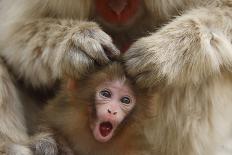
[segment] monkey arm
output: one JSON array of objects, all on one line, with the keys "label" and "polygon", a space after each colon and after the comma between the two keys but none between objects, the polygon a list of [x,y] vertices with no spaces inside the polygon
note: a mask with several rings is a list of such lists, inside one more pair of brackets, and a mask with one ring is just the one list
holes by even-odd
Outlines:
[{"label": "monkey arm", "polygon": [[22,103],[21,102],[19,98],[19,96],[12,79],[11,78],[9,74],[7,69],[5,68],[4,63],[3,63],[0,58],[0,145],[5,142],[18,142],[26,140],[28,138],[25,120],[24,120]]},{"label": "monkey arm", "polygon": [[[4,45],[3,49],[0,53],[3,58],[4,58],[15,74],[19,76],[35,87],[46,86],[52,85],[57,79],[67,74],[78,78],[94,66],[94,63],[103,64],[107,63],[109,60],[108,56],[114,56],[119,54],[119,51],[114,46],[110,37],[99,28],[97,24],[90,22],[86,22],[67,20],[61,20],[49,18],[43,18],[39,19],[33,19],[24,21],[20,26],[13,24],[10,26],[17,27],[8,39],[9,42]],[[109,55],[105,53],[104,49],[108,49]]]},{"label": "monkey arm", "polygon": [[147,87],[152,87],[158,82],[164,81],[168,84],[173,84],[177,83],[180,84],[193,83],[197,84],[205,80],[209,77],[219,75],[221,71],[231,70],[232,64],[232,47],[231,43],[232,35],[231,36],[232,28],[232,8],[227,6],[220,6],[222,7],[208,8],[202,8],[194,9],[178,17],[155,33],[152,34],[137,41],[124,56],[128,73],[132,76],[136,78],[138,83],[142,86]]},{"label": "monkey arm", "polygon": [[16,144],[16,143],[20,143],[24,141],[27,141],[29,138],[28,132],[26,128],[26,123],[24,118],[23,111],[24,110],[21,102],[16,88],[12,79],[9,74],[7,69],[6,68],[0,57],[0,155],[5,154],[10,154],[15,155],[17,154],[19,150],[25,155],[29,155],[30,154],[30,150],[21,146]]}]

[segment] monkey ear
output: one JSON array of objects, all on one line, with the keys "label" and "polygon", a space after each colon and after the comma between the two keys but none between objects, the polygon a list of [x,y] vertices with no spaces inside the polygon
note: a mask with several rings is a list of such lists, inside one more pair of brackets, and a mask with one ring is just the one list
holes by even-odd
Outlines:
[{"label": "monkey ear", "polygon": [[77,86],[77,84],[75,80],[71,79],[67,79],[66,86],[67,89],[72,91],[75,90],[76,90]]}]

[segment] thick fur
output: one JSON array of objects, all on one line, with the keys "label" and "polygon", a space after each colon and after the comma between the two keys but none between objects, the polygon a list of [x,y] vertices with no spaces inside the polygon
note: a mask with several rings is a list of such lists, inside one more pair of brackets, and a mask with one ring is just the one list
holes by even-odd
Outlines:
[{"label": "thick fur", "polygon": [[159,96],[158,104],[161,105],[159,117],[154,120],[154,127],[147,135],[153,135],[152,141],[158,155],[182,155],[186,154],[191,155],[220,154],[231,154],[231,147],[223,150],[220,145],[231,145],[232,121],[230,112],[232,109],[231,97],[232,79],[231,73],[232,57],[231,33],[232,27],[232,20],[231,16],[232,10],[230,1],[218,2],[214,1],[208,7],[197,7],[183,13],[182,15],[174,19],[156,32],[137,41],[124,56],[128,73],[137,79],[137,83],[142,87],[150,88],[154,88],[162,84],[163,88],[156,89],[155,93]]},{"label": "thick fur", "polygon": [[0,86],[1,84],[0,91],[0,134],[0,152],[4,152],[3,148],[7,143],[16,142],[14,141],[21,142],[22,142],[28,139],[27,130],[25,123],[24,115],[23,106],[19,98],[19,96],[17,90],[11,77],[7,69],[4,64],[0,58]]},{"label": "thick fur", "polygon": [[[232,48],[231,44],[232,36],[232,0],[148,0],[144,2],[146,16],[141,17],[140,21],[125,28],[110,27],[96,18],[106,32],[111,33],[113,37],[117,35],[123,35],[122,39],[115,39],[115,43],[120,47],[123,41],[138,39],[124,56],[125,65],[130,76],[136,79],[140,86],[151,89],[156,88],[154,92],[154,101],[158,106],[159,115],[152,120],[146,132],[151,142],[154,146],[154,152],[160,155],[198,155],[231,154],[226,150],[231,150],[231,140],[231,112],[232,80],[231,74]],[[1,0],[0,5],[0,54],[16,76],[25,80],[28,84],[38,88],[42,86],[51,87],[57,79],[65,74],[79,77],[94,66],[94,60],[101,64],[109,61],[102,52],[102,44],[117,53],[109,36],[104,33],[96,24],[80,21],[94,18],[93,6],[91,1],[71,0],[67,2],[62,0],[33,0]],[[16,100],[4,103],[11,107],[20,101]],[[82,37],[88,36],[89,32],[95,34],[83,41]],[[23,122],[20,116],[12,122]],[[85,29],[84,34],[79,31]],[[20,112],[14,114],[21,116]],[[9,118],[7,113],[4,117]],[[10,136],[7,134],[3,139]],[[91,50],[96,51],[91,54]],[[226,146],[224,150],[222,145]]]},{"label": "thick fur", "polygon": [[[150,147],[152,146],[147,139],[144,132],[144,123],[155,115],[155,112],[150,110],[151,103],[148,102],[150,97],[143,95],[146,92],[136,89],[126,77],[121,65],[114,63],[106,68],[90,75],[83,80],[79,81],[76,81],[76,86],[72,89],[67,89],[67,85],[64,81],[64,86],[55,99],[50,101],[41,114],[41,122],[39,133],[35,135],[29,144],[35,152],[35,154],[44,155],[54,155],[58,153],[60,155],[68,155],[72,153],[76,154],[87,155],[136,155],[134,154],[143,155],[152,154],[153,149]],[[122,81],[124,85],[130,87],[133,91],[136,97],[135,107],[116,131],[114,136],[108,143],[102,143],[96,140],[94,137],[89,123],[95,119],[95,102],[96,88],[105,82],[116,81]]]}]

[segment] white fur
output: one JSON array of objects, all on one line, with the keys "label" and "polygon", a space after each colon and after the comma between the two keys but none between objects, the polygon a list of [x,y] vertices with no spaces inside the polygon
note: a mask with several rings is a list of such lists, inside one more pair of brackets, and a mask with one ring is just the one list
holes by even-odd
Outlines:
[{"label": "white fur", "polygon": [[24,114],[22,104],[19,98],[17,90],[7,70],[3,65],[5,65],[0,61],[0,111],[0,138],[1,138],[19,142],[27,139],[27,130],[25,125]]},{"label": "white fur", "polygon": [[[223,155],[231,151],[231,113],[232,79],[231,75],[232,55],[232,48],[231,44],[232,36],[232,0],[146,0],[145,5],[148,9],[149,15],[145,16],[147,23],[138,22],[121,33],[136,34],[138,24],[139,30],[146,31],[143,25],[148,25],[154,29],[161,25],[157,32],[153,32],[147,37],[140,35],[138,40],[124,56],[128,73],[137,79],[137,83],[144,87],[153,88],[160,84],[164,85],[153,93],[160,98],[154,100],[161,106],[168,106],[160,111],[159,119],[151,120],[155,127],[146,130],[148,137],[154,145],[154,152],[160,155]],[[24,79],[28,85],[35,87],[52,87],[56,80],[65,74],[79,77],[89,69],[93,67],[93,61],[86,54],[90,55],[101,63],[106,63],[107,59],[102,54],[102,44],[106,45],[116,51],[109,36],[101,31],[96,24],[80,21],[95,15],[92,1],[71,0],[67,1],[59,0],[1,0],[0,5],[0,53],[16,76]],[[21,102],[17,94],[17,89],[9,76],[4,64],[0,64],[0,100],[1,104],[0,115],[0,132],[3,140],[20,141],[26,137],[26,133]],[[89,52],[93,50],[97,53]]]},{"label": "white fur", "polygon": [[33,155],[32,150],[31,152],[30,148],[27,147],[22,145],[15,144],[12,144],[8,145],[8,146],[6,154],[9,155]]}]

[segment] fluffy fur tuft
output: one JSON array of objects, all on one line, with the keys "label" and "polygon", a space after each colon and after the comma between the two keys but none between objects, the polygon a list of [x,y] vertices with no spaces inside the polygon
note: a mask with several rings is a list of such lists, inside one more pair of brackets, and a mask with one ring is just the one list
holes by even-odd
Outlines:
[{"label": "fluffy fur tuft", "polygon": [[[114,37],[114,42],[120,49],[126,43],[135,41],[123,57],[125,61],[126,72],[142,87],[150,90],[153,97],[151,111],[155,111],[155,116],[147,123],[149,127],[144,127],[147,138],[153,146],[152,154],[167,155],[215,155],[230,154],[232,148],[228,147],[231,142],[231,113],[232,79],[231,74],[232,56],[231,52],[232,28],[232,0],[146,0],[141,3],[141,12],[131,22],[124,25],[113,25],[105,22],[95,13],[93,1],[72,0],[68,1],[60,0],[0,0],[0,54],[5,60],[7,65],[0,63],[0,112],[0,142],[10,141],[17,142],[27,137],[24,120],[22,106],[23,99],[20,98],[17,89],[22,90],[17,84],[13,83],[7,70],[6,65],[11,70],[13,75],[36,89],[53,87],[56,81],[68,75],[79,79],[95,68],[96,64],[101,65],[107,64],[113,56],[118,56],[119,52],[114,45],[110,36]],[[93,22],[86,22],[90,19],[96,21],[100,24],[102,28]],[[105,48],[109,52],[105,54]]]}]

